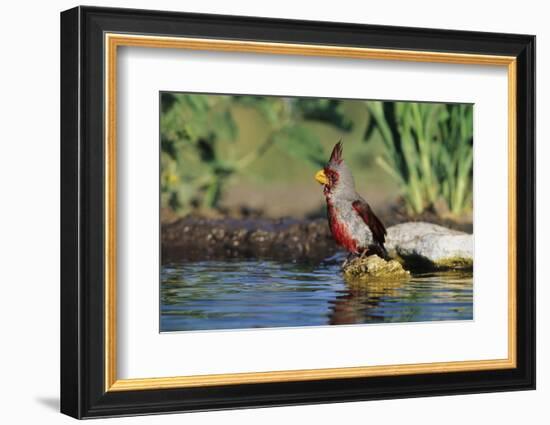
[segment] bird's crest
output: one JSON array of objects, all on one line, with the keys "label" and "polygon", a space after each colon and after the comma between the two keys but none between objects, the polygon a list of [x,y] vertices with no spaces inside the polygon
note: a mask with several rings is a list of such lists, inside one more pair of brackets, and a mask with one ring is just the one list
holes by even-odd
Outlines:
[{"label": "bird's crest", "polygon": [[343,160],[342,154],[343,152],[343,147],[341,139],[334,147],[332,151],[329,163],[338,164],[340,164]]}]

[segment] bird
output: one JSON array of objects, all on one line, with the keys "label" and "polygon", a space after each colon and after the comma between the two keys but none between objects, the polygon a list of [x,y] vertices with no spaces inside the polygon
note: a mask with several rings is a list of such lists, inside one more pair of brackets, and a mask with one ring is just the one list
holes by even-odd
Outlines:
[{"label": "bird", "polygon": [[323,185],[323,191],[326,201],[328,222],[332,236],[336,243],[348,252],[348,257],[342,266],[344,267],[352,258],[375,254],[384,259],[389,260],[388,254],[384,245],[387,232],[385,227],[379,218],[374,213],[369,204],[357,193],[353,176],[351,171],[344,161],[343,156],[343,147],[341,139],[333,148],[329,161],[324,168],[318,171],[314,177],[316,181]]}]

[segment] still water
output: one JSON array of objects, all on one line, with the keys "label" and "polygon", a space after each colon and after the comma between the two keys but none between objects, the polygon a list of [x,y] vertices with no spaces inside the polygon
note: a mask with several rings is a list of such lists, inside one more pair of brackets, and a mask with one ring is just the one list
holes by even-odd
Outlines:
[{"label": "still water", "polygon": [[418,274],[405,283],[378,283],[358,288],[347,286],[340,271],[340,262],[327,262],[317,265],[283,262],[254,260],[236,260],[170,263],[163,266],[161,272],[161,293],[160,320],[162,332],[200,330],[329,325],[394,322],[409,322],[455,320],[471,320],[473,316],[472,274],[444,273]]}]

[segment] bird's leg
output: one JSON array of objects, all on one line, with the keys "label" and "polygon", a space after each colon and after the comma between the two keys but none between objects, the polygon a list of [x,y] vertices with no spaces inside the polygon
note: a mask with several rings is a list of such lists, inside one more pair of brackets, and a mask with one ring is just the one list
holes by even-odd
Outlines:
[{"label": "bird's leg", "polygon": [[353,253],[349,253],[347,257],[341,267],[341,268],[345,268],[345,266],[349,263],[351,259],[355,254]]},{"label": "bird's leg", "polygon": [[359,258],[362,259],[365,257],[368,251],[368,248],[365,248],[362,252]]}]

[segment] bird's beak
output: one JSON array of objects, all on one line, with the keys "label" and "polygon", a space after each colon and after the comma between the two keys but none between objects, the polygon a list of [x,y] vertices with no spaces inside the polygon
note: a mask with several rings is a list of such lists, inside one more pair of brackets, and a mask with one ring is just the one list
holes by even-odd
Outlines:
[{"label": "bird's beak", "polygon": [[320,184],[325,185],[326,185],[330,182],[329,181],[323,169],[320,169],[315,175],[315,180],[317,180]]}]

